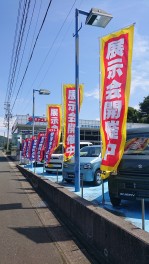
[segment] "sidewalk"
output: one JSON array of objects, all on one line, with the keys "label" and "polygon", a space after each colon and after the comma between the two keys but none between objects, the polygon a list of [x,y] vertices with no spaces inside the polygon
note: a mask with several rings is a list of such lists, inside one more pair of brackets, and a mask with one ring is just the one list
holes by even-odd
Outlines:
[{"label": "sidewalk", "polygon": [[7,160],[4,156],[2,152],[0,152],[0,217],[1,221],[0,230],[0,263],[3,264],[33,264],[31,263],[40,264],[53,264],[76,263],[84,264],[95,263],[90,261],[88,256],[84,248],[82,248],[76,244],[70,233],[56,218],[53,214],[32,188],[31,186],[16,168],[15,164]]}]

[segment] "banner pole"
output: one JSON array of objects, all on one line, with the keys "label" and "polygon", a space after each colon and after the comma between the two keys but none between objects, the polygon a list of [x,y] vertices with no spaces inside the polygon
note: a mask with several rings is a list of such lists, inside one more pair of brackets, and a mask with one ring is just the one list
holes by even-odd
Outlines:
[{"label": "banner pole", "polygon": [[82,189],[81,187],[81,193],[82,195],[81,195],[83,199],[83,176],[82,174],[81,176],[81,185]]},{"label": "banner pole", "polygon": [[104,181],[102,179],[102,204],[104,205],[105,204],[104,191]]},{"label": "banner pole", "polygon": [[57,170],[57,184],[58,182],[58,168]]},{"label": "banner pole", "polygon": [[145,230],[145,208],[144,199],[141,199],[142,211],[142,229]]}]

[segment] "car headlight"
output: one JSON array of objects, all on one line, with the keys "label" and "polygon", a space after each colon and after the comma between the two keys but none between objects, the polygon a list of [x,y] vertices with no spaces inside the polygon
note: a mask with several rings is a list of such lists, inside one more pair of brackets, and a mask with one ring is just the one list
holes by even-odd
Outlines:
[{"label": "car headlight", "polygon": [[111,175],[117,175],[118,174],[117,170],[113,171],[112,170]]},{"label": "car headlight", "polygon": [[83,168],[86,169],[91,169],[91,165],[92,164],[88,163],[84,165]]}]

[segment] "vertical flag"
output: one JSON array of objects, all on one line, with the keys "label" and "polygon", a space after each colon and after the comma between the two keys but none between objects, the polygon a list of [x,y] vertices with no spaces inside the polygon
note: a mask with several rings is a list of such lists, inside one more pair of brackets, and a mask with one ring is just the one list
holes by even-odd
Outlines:
[{"label": "vertical flag", "polygon": [[31,161],[35,160],[35,152],[37,141],[36,137],[34,135],[31,139],[31,141],[29,149],[29,158]]},{"label": "vertical flag", "polygon": [[131,76],[132,51],[133,47],[133,43],[134,25],[130,25],[132,26],[128,27],[104,37],[101,40],[100,60],[101,70],[101,124],[100,128],[102,143],[102,160],[100,168],[102,172],[101,176],[103,179],[108,177],[111,171],[115,171],[119,163],[123,154],[126,138],[126,126],[128,106],[130,90]]},{"label": "vertical flag", "polygon": [[27,139],[25,139],[23,140],[22,153],[22,157],[26,158],[24,157],[26,157],[26,153],[27,143]]},{"label": "vertical flag", "polygon": [[50,104],[48,105],[47,106],[47,116],[48,128],[50,128],[56,130],[57,130],[58,135],[57,140],[57,142],[55,142],[55,150],[58,146],[60,141],[61,134],[62,118],[62,114],[61,105],[57,104]]},{"label": "vertical flag", "polygon": [[28,144],[28,138],[26,138],[24,144],[23,153],[23,157],[26,158],[27,158],[27,154]]},{"label": "vertical flag", "polygon": [[45,163],[48,163],[50,160],[52,154],[55,149],[55,147],[58,141],[58,130],[56,129],[47,128],[46,131],[45,146]]},{"label": "vertical flag", "polygon": [[37,140],[35,154],[35,159],[36,161],[40,161],[41,162],[44,158],[44,147],[45,137],[45,133],[41,133],[41,131],[38,135]]},{"label": "vertical flag", "polygon": [[26,159],[27,157],[30,161],[30,152],[32,139],[30,138],[27,139],[28,142],[26,152]]},{"label": "vertical flag", "polygon": [[[75,149],[75,133],[76,115],[76,104],[75,85],[73,84],[65,84],[63,87],[63,92],[64,118],[64,161],[68,160],[69,159],[74,155]],[[79,85],[79,102],[80,100],[79,106],[83,105],[82,104],[83,98],[83,91],[84,87],[81,83],[81,85]]]}]

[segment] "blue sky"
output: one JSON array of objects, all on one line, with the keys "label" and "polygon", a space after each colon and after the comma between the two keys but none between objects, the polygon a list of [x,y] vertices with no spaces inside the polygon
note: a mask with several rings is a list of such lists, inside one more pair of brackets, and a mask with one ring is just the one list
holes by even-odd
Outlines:
[{"label": "blue sky", "polygon": [[[73,36],[75,29],[75,8],[89,12],[92,7],[99,8],[104,10],[113,15],[113,18],[105,29],[85,25],[85,16],[79,15],[80,24],[82,21],[82,28],[79,32],[80,40],[80,83],[84,83],[84,99],[80,115],[80,119],[99,119],[99,45],[99,39],[103,36],[135,23],[135,29],[133,55],[132,70],[132,79],[129,106],[138,108],[139,102],[143,101],[144,97],[149,95],[149,34],[148,32],[149,18],[148,12],[149,8],[149,0],[127,0],[123,1],[115,0],[75,0],[65,0],[61,1],[57,0],[52,1],[46,20],[40,35],[30,64],[22,86],[15,103],[16,95],[22,80],[27,64],[33,41],[34,32],[36,36],[43,19],[49,0],[38,0],[35,7],[35,12],[28,37],[19,73],[17,72],[12,91],[11,102],[12,112],[12,116],[28,114],[32,115],[32,99],[33,89],[49,89],[51,92],[50,96],[41,96],[36,93],[35,100],[35,115],[46,115],[46,104],[60,104],[62,100],[62,85],[65,83],[75,83],[75,40]],[[7,129],[3,127],[4,107],[9,75],[12,52],[19,4],[19,0],[6,0],[0,2],[0,30],[1,34],[0,49],[1,66],[0,83],[0,133],[2,136]],[[34,2],[35,1],[31,0],[30,10],[28,24],[30,20]],[[24,36],[22,49],[20,53],[21,58],[27,33],[26,29]],[[41,4],[39,19],[37,23],[37,19],[40,5]],[[37,24],[36,31],[34,31],[36,23]]]}]

